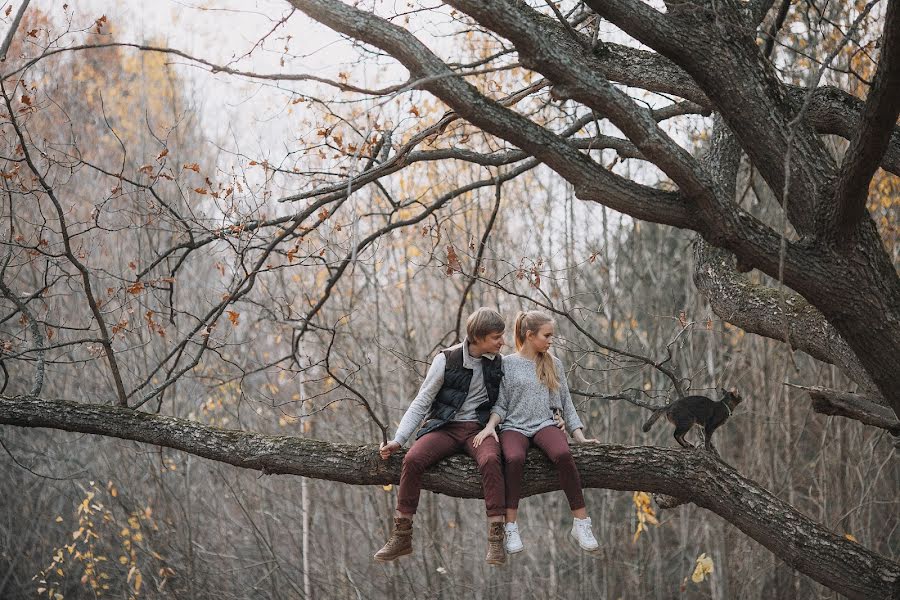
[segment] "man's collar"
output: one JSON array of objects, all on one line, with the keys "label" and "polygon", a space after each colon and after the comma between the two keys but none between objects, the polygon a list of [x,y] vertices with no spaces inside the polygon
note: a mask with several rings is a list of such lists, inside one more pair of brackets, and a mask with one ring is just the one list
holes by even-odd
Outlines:
[{"label": "man's collar", "polygon": [[[469,343],[467,336],[463,341],[463,365],[468,368],[473,368],[477,363],[477,359],[481,357],[472,357],[468,349]],[[493,361],[496,357],[496,353],[485,353],[480,356]]]}]

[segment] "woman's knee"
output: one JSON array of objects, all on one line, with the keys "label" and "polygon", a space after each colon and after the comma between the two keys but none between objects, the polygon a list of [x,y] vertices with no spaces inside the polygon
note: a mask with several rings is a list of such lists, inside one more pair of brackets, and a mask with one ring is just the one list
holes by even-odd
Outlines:
[{"label": "woman's knee", "polygon": [[525,461],[525,453],[514,452],[510,453],[506,453],[503,457],[504,463],[507,468],[523,468]]}]

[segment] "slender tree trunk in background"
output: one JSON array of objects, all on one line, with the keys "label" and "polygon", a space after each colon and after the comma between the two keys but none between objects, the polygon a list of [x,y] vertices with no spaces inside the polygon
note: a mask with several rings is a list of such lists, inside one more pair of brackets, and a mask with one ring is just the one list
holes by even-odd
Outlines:
[{"label": "slender tree trunk in background", "polygon": [[[550,562],[547,566],[547,570],[549,577],[549,586],[548,595],[552,598],[558,597],[559,593],[558,586],[558,557],[557,536],[553,535],[549,535],[547,539],[549,547]],[[548,521],[548,527],[551,532],[556,525],[552,519]]]},{"label": "slender tree trunk in background", "polygon": [[301,500],[302,522],[302,554],[303,584],[304,598],[308,599],[312,599],[310,573],[309,548],[310,529],[309,531],[310,521],[309,515],[310,505],[307,478],[301,476]]}]

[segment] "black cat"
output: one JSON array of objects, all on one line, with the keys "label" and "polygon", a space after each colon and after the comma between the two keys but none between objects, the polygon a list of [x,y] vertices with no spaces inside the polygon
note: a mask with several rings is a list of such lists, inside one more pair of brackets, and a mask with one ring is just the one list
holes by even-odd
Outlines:
[{"label": "black cat", "polygon": [[712,445],[711,440],[712,433],[728,419],[734,409],[742,400],[741,396],[733,389],[728,391],[722,390],[723,395],[720,401],[716,402],[707,397],[697,395],[684,397],[673,402],[666,407],[655,410],[653,415],[644,423],[642,430],[647,433],[656,421],[664,414],[675,426],[674,437],[681,446],[688,448],[694,447],[683,439],[694,424],[703,427],[706,450],[718,453]]}]

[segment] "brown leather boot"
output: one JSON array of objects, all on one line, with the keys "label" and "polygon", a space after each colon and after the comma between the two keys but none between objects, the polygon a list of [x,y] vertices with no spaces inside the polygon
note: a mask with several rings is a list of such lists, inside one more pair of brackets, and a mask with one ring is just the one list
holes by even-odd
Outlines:
[{"label": "brown leather boot", "polygon": [[381,562],[387,562],[412,553],[412,519],[395,517],[393,529],[387,542],[374,556],[374,560]]},{"label": "brown leather boot", "polygon": [[506,554],[504,546],[504,524],[501,522],[491,522],[488,528],[488,542],[486,558],[486,562],[491,565],[503,565],[506,561]]}]

